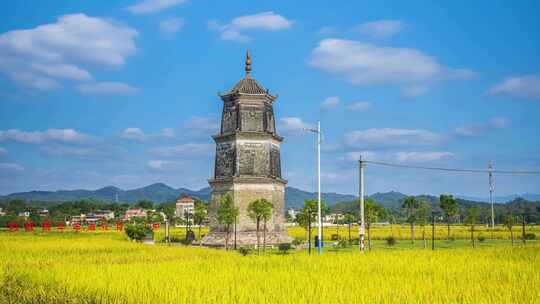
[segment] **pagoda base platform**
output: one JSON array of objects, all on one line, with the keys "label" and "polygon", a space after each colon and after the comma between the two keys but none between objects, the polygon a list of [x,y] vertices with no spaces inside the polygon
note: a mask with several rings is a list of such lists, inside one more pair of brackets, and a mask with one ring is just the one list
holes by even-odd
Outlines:
[{"label": "pagoda base platform", "polygon": [[[256,247],[257,241],[257,235],[256,231],[239,231],[236,235],[236,241],[237,247]],[[225,247],[226,232],[211,232],[202,239],[202,244],[206,246],[215,247]],[[293,239],[284,232],[266,232],[266,246],[274,246],[278,245],[282,243],[291,243]],[[233,231],[229,235],[229,246],[231,249],[234,244],[235,236]],[[264,233],[260,232],[260,245],[263,246],[263,234]]]}]

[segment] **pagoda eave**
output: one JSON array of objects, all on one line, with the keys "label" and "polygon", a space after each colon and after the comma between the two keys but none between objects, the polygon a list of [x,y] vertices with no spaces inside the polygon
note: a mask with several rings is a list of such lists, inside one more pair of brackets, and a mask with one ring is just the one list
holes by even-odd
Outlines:
[{"label": "pagoda eave", "polygon": [[270,138],[280,143],[283,141],[283,137],[275,134],[271,134],[263,132],[235,131],[237,132],[233,132],[222,134],[213,135],[212,137],[215,142],[219,142],[231,140],[243,140],[241,139],[250,140],[262,140]]}]

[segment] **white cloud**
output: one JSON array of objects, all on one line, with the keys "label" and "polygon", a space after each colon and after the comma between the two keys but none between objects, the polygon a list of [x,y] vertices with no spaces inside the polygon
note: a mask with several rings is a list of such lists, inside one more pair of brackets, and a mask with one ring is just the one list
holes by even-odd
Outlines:
[{"label": "white cloud", "polygon": [[14,163],[0,163],[0,172],[5,173],[15,172],[19,172],[24,171],[24,167],[18,164]]},{"label": "white cloud", "polygon": [[188,143],[172,146],[166,146],[153,148],[148,151],[153,154],[162,157],[167,157],[190,156],[195,156],[206,155],[213,150],[214,146],[210,144],[196,143]]},{"label": "white cloud", "polygon": [[510,127],[512,121],[508,118],[499,116],[500,117],[495,117],[491,118],[488,122],[484,123],[477,123],[469,125],[458,127],[454,129],[454,133],[459,136],[470,137],[474,137],[482,135],[487,131],[495,129],[504,129]]},{"label": "white cloud", "polygon": [[488,92],[489,95],[499,95],[518,98],[534,100],[540,100],[540,75],[523,75],[525,76],[512,77],[506,78],[506,79],[490,88]]},{"label": "white cloud", "polygon": [[84,157],[82,158],[100,156],[106,154],[102,151],[101,151],[94,147],[82,147],[60,146],[51,146],[47,147],[43,147],[42,150],[49,155],[60,156],[65,156]]},{"label": "white cloud", "polygon": [[380,85],[387,84],[401,86],[406,92],[418,94],[423,92],[417,88],[428,86],[431,82],[444,79],[465,78],[472,76],[474,72],[462,69],[458,70],[451,69],[441,65],[433,58],[416,49],[406,48],[382,47],[372,44],[350,40],[338,39],[323,39],[311,53],[307,60],[308,65],[334,75],[345,78],[349,82],[355,85]]},{"label": "white cloud", "polygon": [[148,134],[144,132],[141,128],[134,127],[130,127],[125,129],[120,133],[120,137],[124,139],[131,140],[139,141],[141,142],[156,139],[169,139],[177,137],[174,129],[170,128],[164,128],[158,133],[152,134]]},{"label": "white cloud", "polygon": [[440,143],[446,139],[444,135],[426,130],[418,129],[405,129],[383,128],[381,129],[377,129],[357,130],[350,132],[345,135],[345,145],[349,147],[361,147],[380,148],[385,147],[408,146],[432,145]]},{"label": "white cloud", "polygon": [[397,34],[403,30],[406,24],[398,20],[379,20],[377,21],[369,22],[358,25],[353,30],[365,35],[376,38],[385,38],[393,36]]},{"label": "white cloud", "polygon": [[176,134],[174,130],[175,129],[169,128],[165,128],[161,130],[161,136],[165,138],[173,138],[177,135]]},{"label": "white cloud", "polygon": [[219,131],[219,123],[215,117],[211,118],[195,116],[191,116],[184,124],[185,132],[197,137],[204,137],[206,138]]},{"label": "white cloud", "polygon": [[133,127],[129,127],[129,128],[124,129],[120,136],[125,139],[142,140],[146,137],[146,136],[142,130],[143,129]]},{"label": "white cloud", "polygon": [[353,111],[360,112],[368,110],[371,108],[371,103],[369,102],[355,102],[350,104],[345,108],[349,111]]},{"label": "white cloud", "polygon": [[249,30],[269,31],[276,31],[288,29],[292,26],[293,22],[280,15],[276,14],[270,10],[269,12],[265,12],[251,15],[246,15],[235,18],[228,23],[223,25],[216,21],[210,21],[208,25],[210,29],[218,31],[222,40],[228,40],[242,42],[250,41],[252,38],[242,33]]},{"label": "white cloud", "polygon": [[321,104],[321,107],[324,109],[331,109],[335,108],[338,104],[339,102],[339,98],[334,96],[333,97],[329,97],[324,100]]},{"label": "white cloud", "polygon": [[0,131],[0,141],[7,140],[11,140],[22,143],[28,143],[37,144],[49,141],[53,141],[69,143],[77,143],[87,141],[89,137],[87,135],[80,133],[73,129],[50,129],[43,131],[31,131],[33,132],[22,131],[18,129],[10,129],[5,131]]},{"label": "white cloud", "polygon": [[471,125],[458,127],[454,129],[454,133],[460,136],[470,137],[475,136],[479,136],[484,133],[485,125],[481,124],[474,124],[476,125]]},{"label": "white cloud", "polygon": [[454,158],[455,154],[451,152],[396,152],[395,156],[398,162],[425,162],[434,161],[447,158]]},{"label": "white cloud", "polygon": [[313,128],[313,126],[312,125],[305,122],[300,118],[296,117],[284,117],[280,119],[278,130],[286,134],[298,134],[303,133],[304,129]]},{"label": "white cloud", "polygon": [[0,147],[0,156],[4,156],[8,154],[8,153],[7,149],[6,149],[2,147]]},{"label": "white cloud", "polygon": [[160,160],[150,160],[149,162],[148,160],[148,165],[151,169],[156,170],[164,170],[171,169],[178,163],[174,161]]},{"label": "white cloud", "polygon": [[92,17],[82,14],[73,14],[59,17],[56,23],[44,24],[31,29],[10,31],[0,35],[0,72],[19,85],[34,89],[46,90],[57,89],[61,87],[59,80],[64,79],[79,81],[92,80],[91,74],[79,65],[87,64],[91,66],[102,65],[116,67],[124,65],[126,58],[137,50],[133,39],[138,35],[136,30],[107,19]]},{"label": "white cloud", "polygon": [[511,121],[509,118],[503,117],[494,117],[490,119],[489,124],[492,128],[502,129],[507,128],[511,125]]},{"label": "white cloud", "polygon": [[144,15],[156,13],[185,3],[188,0],[144,0],[134,5],[127,7],[127,10],[133,14],[138,15]]},{"label": "white cloud", "polygon": [[409,86],[405,86],[401,88],[401,95],[405,97],[411,98],[416,97],[423,95],[428,92],[429,88],[423,85],[411,85]]},{"label": "white cloud", "polygon": [[180,18],[171,18],[163,20],[159,24],[159,30],[163,33],[169,35],[171,35],[177,32],[181,29],[182,29],[185,24],[184,20]]},{"label": "white cloud", "polygon": [[97,82],[99,83],[81,84],[76,86],[77,90],[82,93],[88,95],[133,95],[139,92],[139,89],[131,86],[127,84],[119,82]]},{"label": "white cloud", "polygon": [[54,65],[39,63],[31,63],[30,67],[36,71],[41,72],[51,77],[68,79],[77,80],[83,81],[92,79],[92,76],[85,70],[73,65],[65,64],[60,64]]}]

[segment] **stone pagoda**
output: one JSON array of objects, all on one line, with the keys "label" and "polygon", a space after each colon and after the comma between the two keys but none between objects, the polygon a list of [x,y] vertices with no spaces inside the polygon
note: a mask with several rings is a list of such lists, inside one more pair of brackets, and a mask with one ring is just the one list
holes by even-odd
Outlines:
[{"label": "stone pagoda", "polygon": [[203,238],[203,244],[210,246],[224,246],[226,234],[225,228],[220,226],[217,220],[217,210],[219,206],[221,197],[226,194],[230,194],[235,204],[239,209],[239,215],[236,226],[236,232],[232,228],[230,234],[230,245],[234,243],[235,238],[238,246],[256,245],[256,224],[249,218],[247,208],[252,201],[263,198],[273,203],[273,213],[271,218],[267,223],[267,244],[276,244],[290,242],[291,238],[287,235],[284,225],[284,200],[286,180],[281,178],[280,145],[283,139],[276,133],[273,103],[278,97],[272,95],[250,75],[251,69],[251,57],[248,49],[245,66],[245,77],[238,82],[230,91],[219,95],[224,103],[222,114],[220,134],[212,136],[216,144],[215,166],[214,177],[208,180],[212,190],[209,209],[210,227],[210,233]]}]

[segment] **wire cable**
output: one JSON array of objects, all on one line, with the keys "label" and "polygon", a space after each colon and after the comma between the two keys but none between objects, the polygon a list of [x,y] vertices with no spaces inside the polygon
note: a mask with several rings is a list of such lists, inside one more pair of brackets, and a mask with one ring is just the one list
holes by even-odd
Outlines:
[{"label": "wire cable", "polygon": [[500,174],[525,175],[540,175],[540,171],[520,171],[498,170],[492,170],[470,169],[447,168],[437,167],[413,166],[414,165],[399,164],[376,161],[361,160],[362,162],[367,163],[384,166],[404,168],[417,169],[431,170],[453,172],[476,173],[488,173],[490,172]]}]

